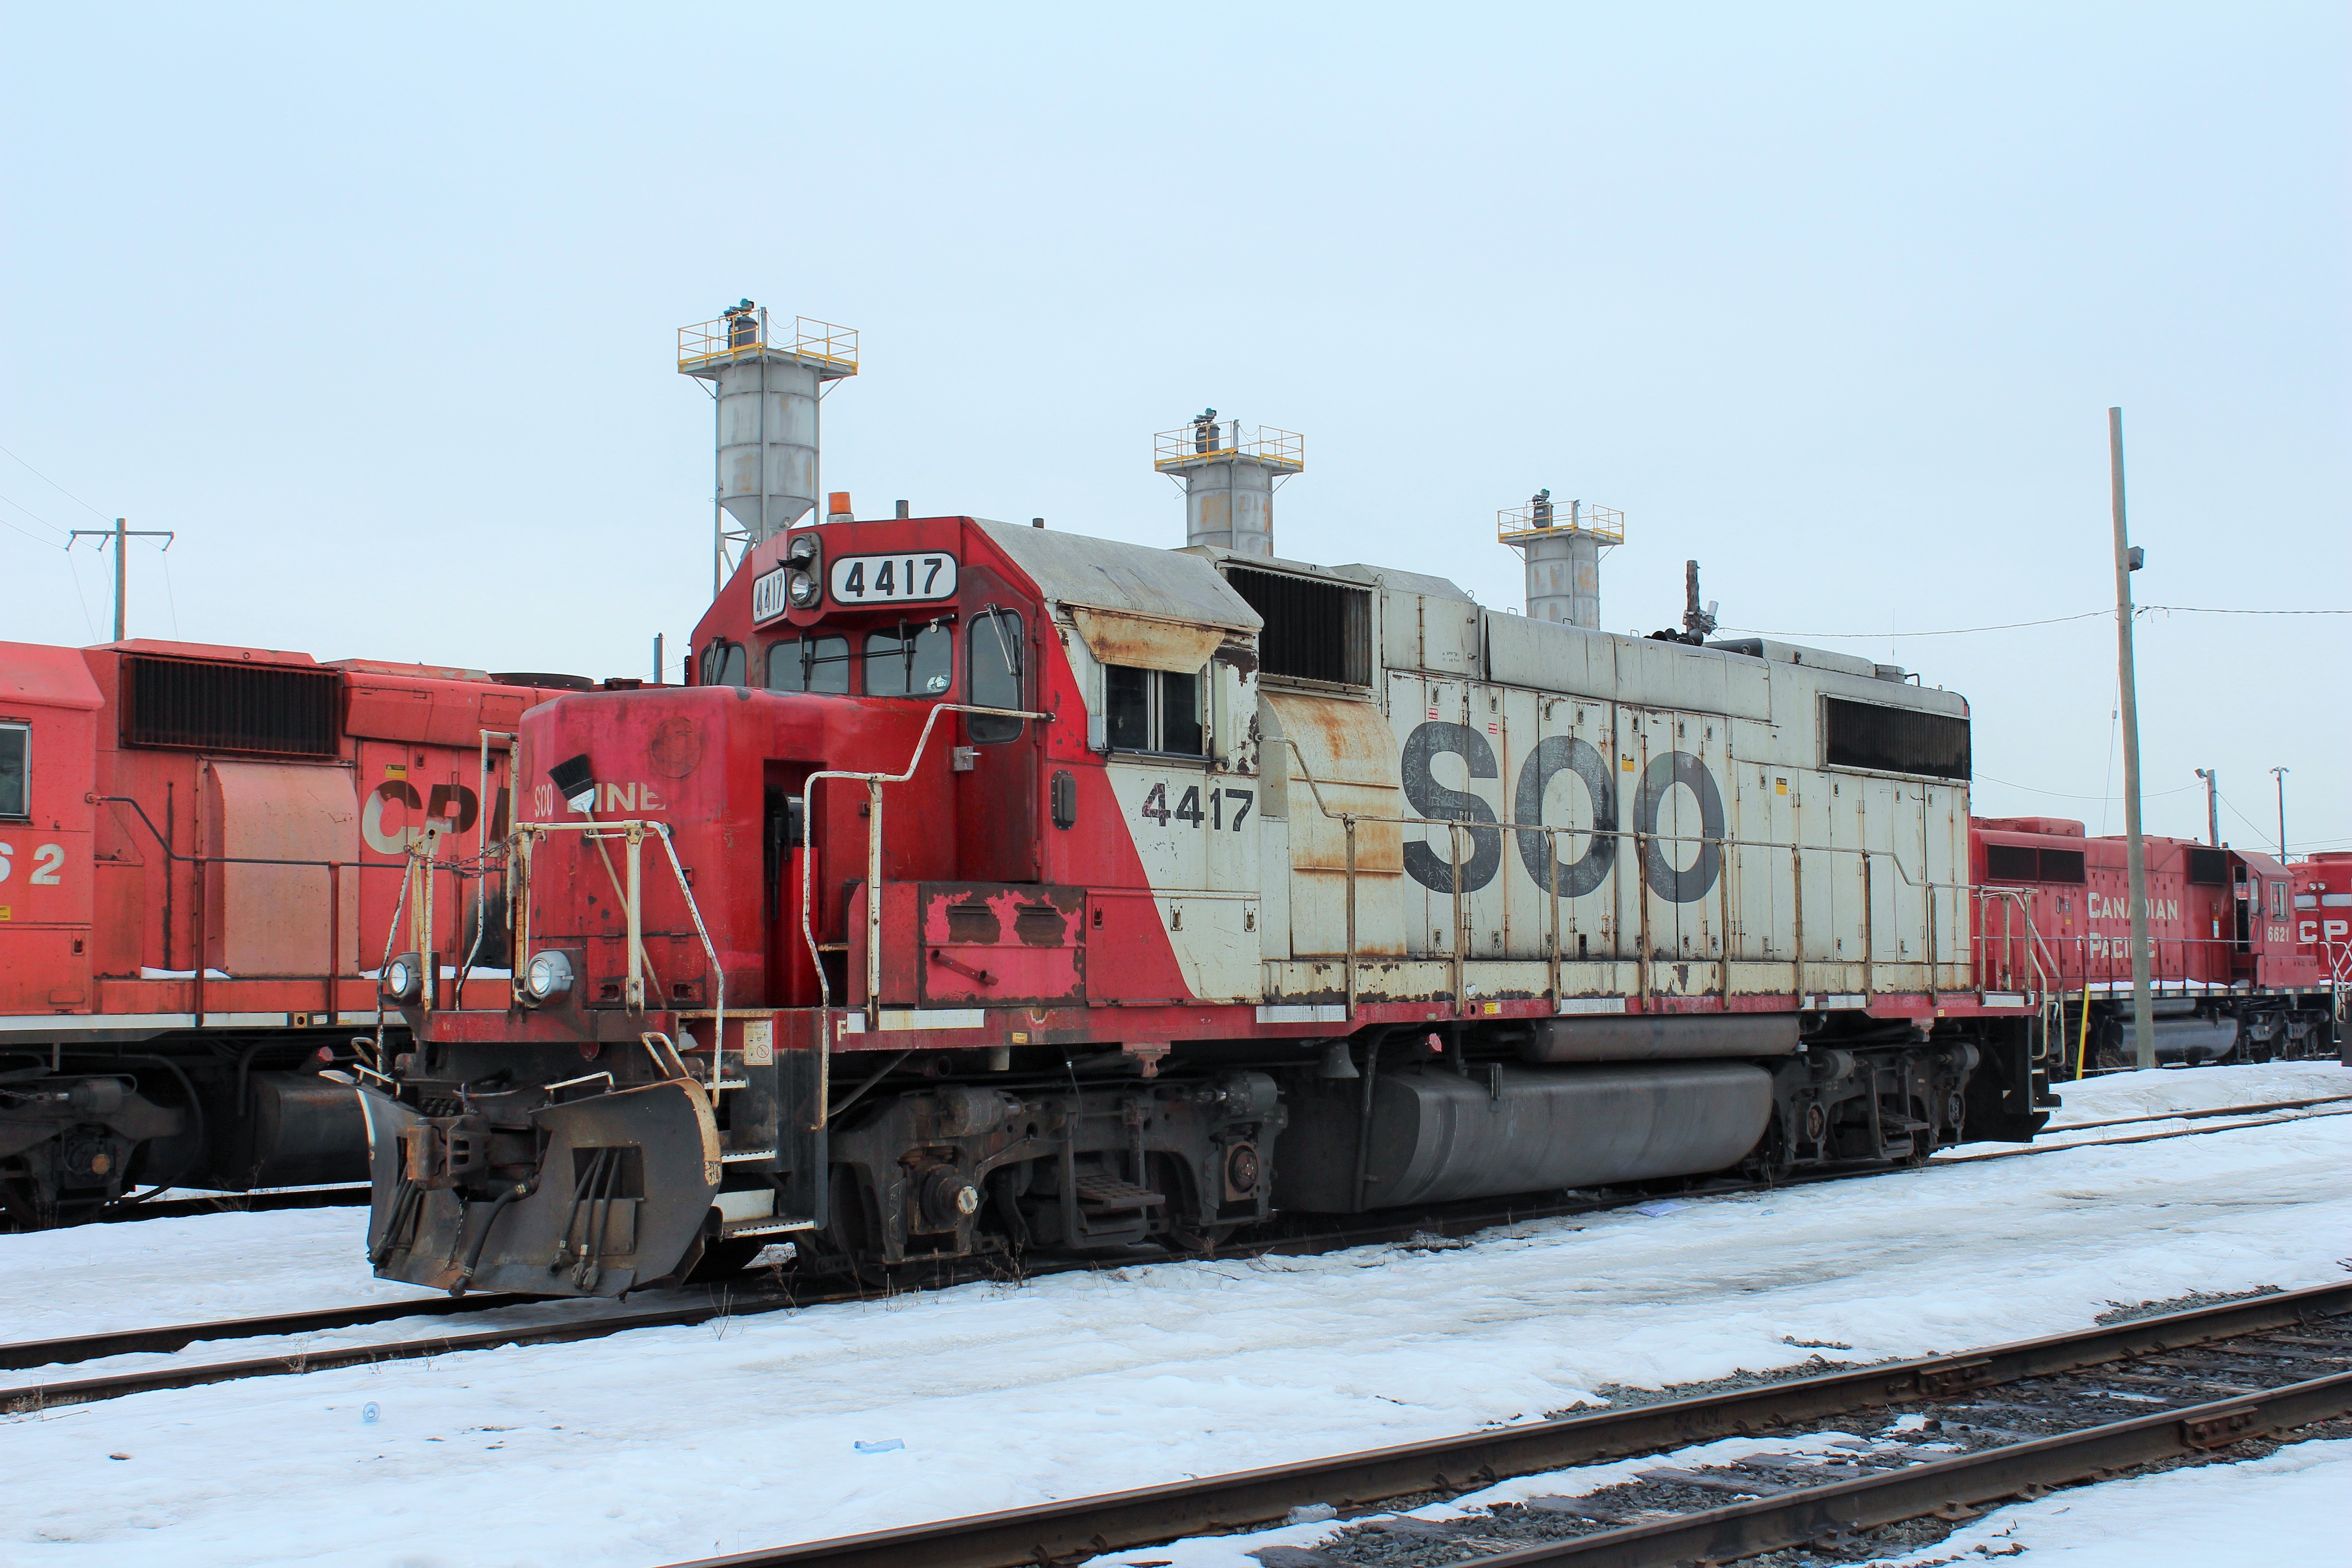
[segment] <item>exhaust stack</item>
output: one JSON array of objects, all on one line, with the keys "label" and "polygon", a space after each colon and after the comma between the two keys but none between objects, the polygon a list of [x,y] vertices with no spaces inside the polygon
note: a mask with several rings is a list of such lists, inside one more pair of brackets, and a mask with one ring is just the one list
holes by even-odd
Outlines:
[{"label": "exhaust stack", "polygon": [[1559,512],[1547,488],[1518,507],[1504,509],[1497,512],[1497,539],[1521,552],[1526,563],[1526,612],[1528,616],[1596,630],[1600,628],[1599,559],[1604,550],[1622,542],[1622,513],[1614,510],[1571,500],[1565,513]]},{"label": "exhaust stack", "polygon": [[1155,469],[1182,481],[1185,491],[1188,547],[1215,547],[1251,556],[1273,558],[1272,495],[1282,480],[1303,470],[1303,436],[1268,426],[1246,433],[1237,421],[1219,423],[1212,407],[1183,427],[1155,437]]}]

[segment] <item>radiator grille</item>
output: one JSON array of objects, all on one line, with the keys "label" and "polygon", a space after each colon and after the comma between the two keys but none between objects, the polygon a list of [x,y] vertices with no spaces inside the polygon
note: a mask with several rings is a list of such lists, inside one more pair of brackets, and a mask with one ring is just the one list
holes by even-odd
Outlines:
[{"label": "radiator grille", "polygon": [[2042,882],[2083,883],[2086,880],[2084,851],[1990,843],[1986,846],[1986,879],[1990,883]]},{"label": "radiator grille", "polygon": [[1825,698],[1825,761],[1829,765],[1878,772],[1907,773],[1965,782],[1970,775],[1969,722],[1961,718],[1832,698]]},{"label": "radiator grille", "polygon": [[1229,584],[1265,619],[1257,645],[1264,675],[1360,686],[1371,685],[1370,590],[1249,568],[1233,567],[1226,572]]},{"label": "radiator grille", "polygon": [[125,745],[243,752],[282,757],[331,758],[339,755],[341,678],[338,671],[129,655],[122,658],[121,740]]}]

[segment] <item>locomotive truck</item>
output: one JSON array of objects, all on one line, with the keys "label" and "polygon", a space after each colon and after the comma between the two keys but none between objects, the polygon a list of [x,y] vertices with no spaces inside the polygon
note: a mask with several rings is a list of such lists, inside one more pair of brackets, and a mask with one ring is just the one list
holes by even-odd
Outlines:
[{"label": "locomotive truck", "polygon": [[[1760,641],[1702,646],[1601,632],[1563,593],[1505,614],[1425,572],[1276,557],[1268,481],[1303,467],[1295,437],[1199,422],[1163,439],[1161,468],[1187,483],[1190,542],[1179,549],[950,515],[855,521],[845,496],[772,507],[805,391],[828,371],[823,342],[770,340],[761,321],[698,334],[680,367],[717,382],[722,501],[757,500],[747,552],[698,626],[693,686],[560,694],[520,718],[507,868],[513,980],[493,1007],[446,993],[420,920],[383,980],[411,1041],[362,1073],[375,1195],[368,1247],[381,1276],[461,1289],[603,1295],[731,1265],[782,1238],[812,1263],[856,1268],[1038,1248],[1206,1247],[1280,1211],[1345,1213],[1733,1172],[1760,1175],[1911,1159],[1963,1139],[2030,1139],[2054,1103],[2038,988],[1980,963],[1971,932],[2024,896],[1970,878],[1969,707],[1962,698],[1853,657]],[[410,855],[435,876],[432,833]]]}]

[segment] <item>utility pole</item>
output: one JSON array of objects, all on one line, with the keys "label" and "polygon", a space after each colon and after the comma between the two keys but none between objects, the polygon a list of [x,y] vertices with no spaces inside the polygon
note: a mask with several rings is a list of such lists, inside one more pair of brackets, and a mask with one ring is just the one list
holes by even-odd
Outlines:
[{"label": "utility pole", "polygon": [[2218,848],[2221,844],[2218,832],[2218,770],[2196,769],[2197,775],[2205,782],[2209,811],[2209,843]]},{"label": "utility pole", "polygon": [[127,567],[124,546],[129,537],[160,537],[166,541],[163,548],[167,550],[175,534],[171,531],[127,531],[126,519],[117,518],[113,530],[73,530],[69,531],[68,550],[73,540],[87,536],[100,540],[99,548],[103,549],[107,541],[112,540],[116,549],[113,640],[119,643],[126,639],[126,609]]},{"label": "utility pole", "polygon": [[2127,541],[2121,408],[2109,408],[2112,511],[2117,610],[2120,706],[2125,753],[2125,795],[2136,1067],[2147,1071],[2156,1067],[2153,1031],[2146,858],[2142,826],[2130,574],[2143,563],[2144,552]]},{"label": "utility pole", "polygon": [[2284,866],[2287,857],[2287,841],[2284,817],[2284,777],[2290,770],[2283,765],[2271,769],[2277,784],[2279,828],[2280,859]]}]

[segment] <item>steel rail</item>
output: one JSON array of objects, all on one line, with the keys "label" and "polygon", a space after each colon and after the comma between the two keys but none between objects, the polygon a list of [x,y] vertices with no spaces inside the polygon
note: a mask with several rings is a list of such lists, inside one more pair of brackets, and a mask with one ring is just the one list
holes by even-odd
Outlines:
[{"label": "steel rail", "polygon": [[2352,1413],[2352,1371],[2244,1395],[2158,1413],[1703,1511],[1475,1559],[1485,1568],[1572,1563],[1577,1568],[1662,1568],[1692,1561],[1724,1562],[1847,1531],[1942,1513],[1947,1517],[1977,1504],[2037,1497],[2041,1489],[2108,1476],[2164,1460],[2211,1452],[2251,1439],[2273,1436]]},{"label": "steel rail", "polygon": [[[1113,1552],[1280,1522],[1291,1509],[1322,1502],[1342,1508],[1418,1492],[1489,1486],[1501,1479],[1664,1450],[2288,1328],[2352,1311],[2352,1283],[2346,1282],[1951,1355],[1880,1365],[1698,1397],[1598,1412],[1325,1458],[777,1549],[694,1560],[681,1568],[997,1568]],[[2231,1443],[2352,1410],[2352,1372],[2284,1388],[1901,1470],[1666,1521],[1476,1559],[1485,1566],[1573,1561],[1589,1568],[1645,1568],[1702,1557],[1723,1560],[1839,1529],[1930,1513],[1958,1488],[1977,1501],[2007,1495],[2062,1469],[2068,1479],[2142,1463],[2223,1435]],[[1721,1540],[1757,1539],[1776,1529],[1777,1538],[1724,1549]]]},{"label": "steel rail", "polygon": [[416,1300],[318,1310],[199,1323],[136,1329],[0,1345],[0,1370],[18,1371],[133,1353],[170,1353],[204,1341],[262,1337],[319,1331],[411,1317],[466,1313],[534,1303],[545,1299],[488,1292],[452,1300],[444,1293]]},{"label": "steel rail", "polygon": [[0,1234],[29,1234],[38,1230],[68,1228],[83,1225],[131,1223],[155,1218],[193,1217],[236,1212],[272,1212],[337,1206],[363,1206],[370,1202],[371,1188],[365,1185],[341,1185],[251,1194],[222,1192],[218,1195],[145,1202],[135,1205],[118,1200],[93,1213],[51,1226],[36,1226],[0,1217]]},{"label": "steel rail", "polygon": [[[0,1411],[37,1403],[84,1403],[161,1389],[530,1343],[572,1342],[641,1328],[689,1326],[723,1315],[746,1315],[869,1299],[863,1289],[801,1293],[760,1293],[709,1302],[607,1314],[583,1324],[545,1325],[287,1354],[106,1377],[0,1388]],[[22,1370],[146,1351],[171,1351],[192,1342],[321,1331],[398,1319],[476,1311],[565,1299],[495,1294],[414,1303],[387,1303],[0,1345],[0,1370]],[[1326,1253],[1360,1246],[1405,1243],[1423,1235],[1452,1238],[1506,1225],[1603,1213],[1676,1196],[1640,1192],[1564,1203],[1411,1212],[1404,1217],[1339,1229],[1228,1243],[1198,1259],[1171,1254],[1167,1261]],[[1985,1161],[2245,1130],[2314,1118],[2287,1118],[2069,1144],[2040,1145],[1922,1164],[1822,1172],[1773,1181],[1730,1182],[1680,1195],[1687,1201],[1969,1165]],[[923,1289],[940,1289],[985,1279],[984,1259],[968,1259]],[[1099,1259],[1036,1262],[1027,1270],[1032,1278],[1099,1268]]]}]

